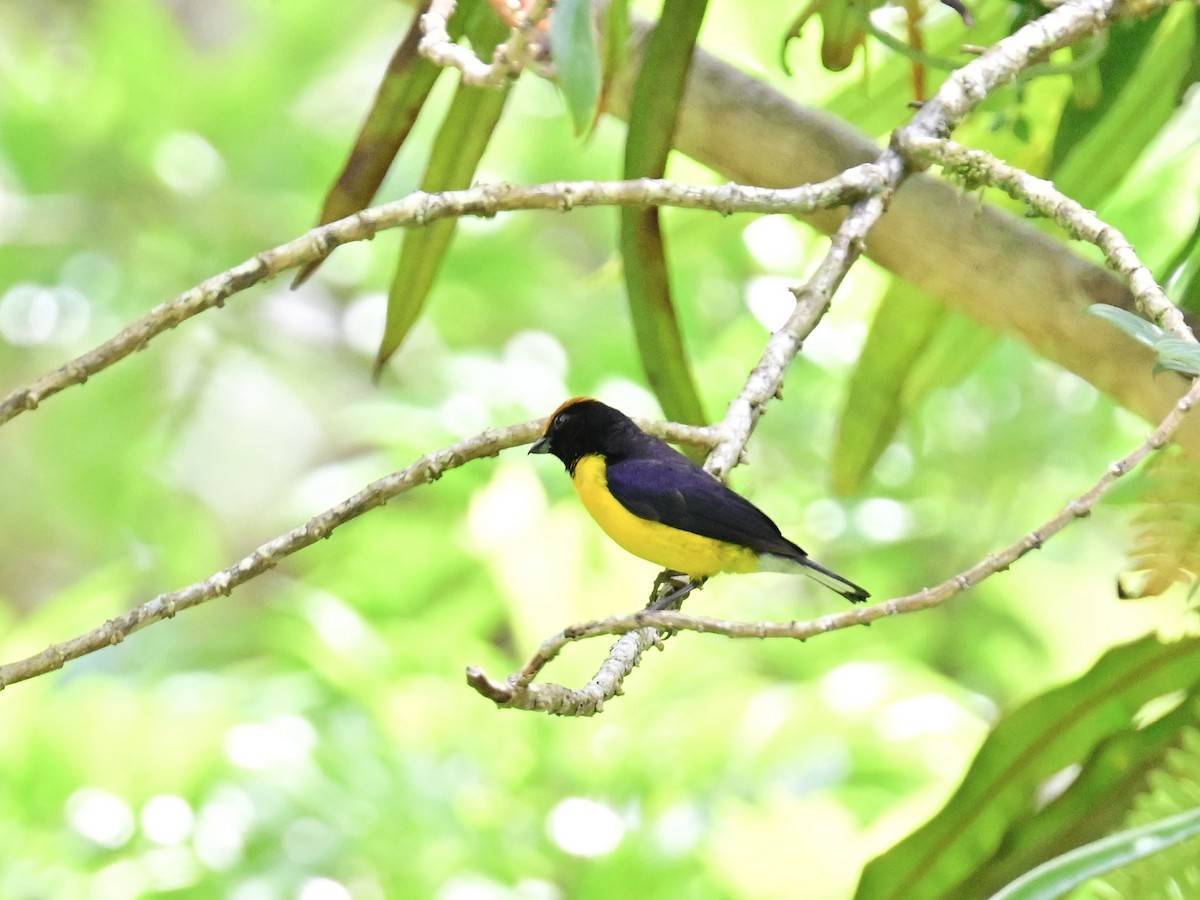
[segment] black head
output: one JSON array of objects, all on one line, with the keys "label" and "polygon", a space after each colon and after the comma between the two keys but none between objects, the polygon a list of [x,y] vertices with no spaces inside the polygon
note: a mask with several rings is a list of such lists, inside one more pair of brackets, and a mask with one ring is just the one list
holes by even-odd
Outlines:
[{"label": "black head", "polygon": [[630,440],[646,439],[646,435],[623,413],[592,398],[576,397],[564,402],[549,418],[541,436],[530,448],[529,453],[549,453],[559,458],[572,474],[578,460],[586,455],[599,454],[607,457],[621,454],[629,448]]}]

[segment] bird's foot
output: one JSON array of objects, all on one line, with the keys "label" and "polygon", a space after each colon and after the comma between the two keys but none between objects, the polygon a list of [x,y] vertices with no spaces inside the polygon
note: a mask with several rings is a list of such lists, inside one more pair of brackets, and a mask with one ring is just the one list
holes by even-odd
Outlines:
[{"label": "bird's foot", "polygon": [[657,611],[679,609],[683,601],[692,591],[702,587],[707,579],[689,579],[685,573],[667,569],[663,571],[656,577],[647,607],[647,611]]}]

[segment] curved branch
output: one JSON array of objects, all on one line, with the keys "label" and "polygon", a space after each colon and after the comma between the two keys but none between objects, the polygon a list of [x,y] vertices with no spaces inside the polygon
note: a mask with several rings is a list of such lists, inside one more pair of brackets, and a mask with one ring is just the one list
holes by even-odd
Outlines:
[{"label": "curved branch", "polygon": [[[230,593],[234,588],[270,570],[291,555],[331,535],[336,528],[418,486],[434,482],[447,472],[474,460],[498,455],[502,450],[531,442],[540,433],[544,419],[488,430],[440,450],[422,456],[410,466],[371,483],[341,503],[309,519],[306,523],[265,543],[239,561],[190,586],[158,596],[84,634],[52,646],[26,659],[0,665],[0,689],[61,668],[65,663],[124,640],[129,635],[153,623],[174,617],[177,613]],[[664,439],[704,447],[711,446],[717,437],[711,428],[639,421],[639,425]]]},{"label": "curved branch", "polygon": [[259,254],[233,268],[208,279],[166,303],[160,305],[105,342],[0,399],[0,425],[33,408],[51,396],[90,377],[139,350],[157,336],[208,309],[222,306],[229,298],[284,271],[321,260],[341,244],[372,239],[378,232],[395,227],[419,226],[443,218],[468,216],[491,217],[501,212],[539,209],[566,212],[576,207],[658,205],[711,210],[727,216],[735,212],[800,213],[846,204],[879,188],[881,177],[869,166],[857,166],[819,183],[778,190],[731,184],[717,186],[689,185],[654,179],[623,181],[558,182],[531,186],[496,184],[437,194],[416,193],[314,229],[293,240]]},{"label": "curved branch", "polygon": [[897,134],[897,143],[907,153],[915,158],[934,163],[972,183],[981,183],[1001,189],[1039,214],[1055,221],[1075,238],[1094,244],[1103,252],[1110,266],[1129,281],[1137,307],[1149,318],[1165,330],[1184,340],[1195,341],[1195,337],[1181,310],[1170,301],[1150,270],[1138,257],[1132,246],[1119,230],[1106,223],[1098,216],[1061,192],[1052,183],[1004,163],[985,151],[969,149],[949,140],[937,139],[903,130]]}]

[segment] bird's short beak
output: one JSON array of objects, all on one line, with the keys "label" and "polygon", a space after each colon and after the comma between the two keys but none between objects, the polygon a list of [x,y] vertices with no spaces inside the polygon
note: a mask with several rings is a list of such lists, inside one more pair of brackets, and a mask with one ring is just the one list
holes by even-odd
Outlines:
[{"label": "bird's short beak", "polygon": [[543,436],[533,443],[528,452],[530,454],[545,454],[550,452],[550,441],[548,436]]}]

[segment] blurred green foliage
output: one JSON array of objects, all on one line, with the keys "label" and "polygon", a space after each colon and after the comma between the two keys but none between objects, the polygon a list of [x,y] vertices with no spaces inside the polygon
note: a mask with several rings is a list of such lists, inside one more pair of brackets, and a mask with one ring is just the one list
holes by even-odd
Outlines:
[{"label": "blurred green foliage", "polygon": [[[607,543],[582,513],[563,474],[514,452],[467,466],[353,523],[245,589],[0,695],[0,898],[156,896],[257,898],[846,897],[866,862],[911,832],[949,799],[998,714],[1083,674],[1111,646],[1186,626],[1180,596],[1122,604],[1115,591],[1131,513],[1117,501],[1005,573],[940,609],[794,645],[678,635],[643,664],[599,719],[570,721],[496,710],[464,686],[464,666],[513,671],[546,635],[575,620],[635,607],[655,571]],[[369,380],[399,235],[339,249],[297,293],[273,282],[185,325],[139,354],[4,427],[0,448],[0,653],[7,662],[80,632],[156,594],[200,579],[385,473],[480,428],[545,415],[569,393],[594,393],[632,413],[654,415],[622,297],[614,211],[587,210],[462,221],[427,308],[377,388]],[[343,161],[411,11],[377,1],[37,2],[0,6],[0,385],[15,386],[93,345],[151,306],[308,227]],[[1045,520],[1147,431],[1081,382],[1005,340],[951,378],[927,377],[872,466],[856,462],[857,494],[833,496],[830,457],[858,355],[890,276],[859,263],[760,426],[734,482],[818,557],[886,598],[938,582]],[[676,307],[705,408],[722,410],[823,244],[794,221],[664,210]],[[784,17],[762,2],[712,5],[699,41],[730,58],[756,60],[766,80],[879,136],[906,119],[910,61],[875,51],[868,85],[860,71],[823,72],[815,30],[790,47],[791,81],[775,65]],[[624,129],[606,117],[581,145],[553,87],[527,76],[516,85],[477,177],[520,182],[617,176]],[[1191,235],[1198,211],[1187,189],[1155,190],[1194,178],[1195,103],[1170,121],[1097,205],[1156,262],[1171,260]],[[960,134],[1038,172],[1047,162],[1072,79],[1062,75],[1000,93]],[[689,602],[694,611],[739,618],[810,618],[835,601],[783,576],[717,579]],[[440,118],[422,114],[379,196],[391,200],[418,184]],[[572,685],[590,677],[607,644],[576,646],[547,674]],[[972,41],[994,40],[1008,28],[1004,4],[980,2]],[[963,40],[962,23],[948,10],[930,22],[927,47],[938,52]],[[705,180],[715,176],[676,158],[667,174]],[[1144,822],[1175,811],[1149,791]],[[429,104],[445,111],[454,85],[441,78]]]}]

